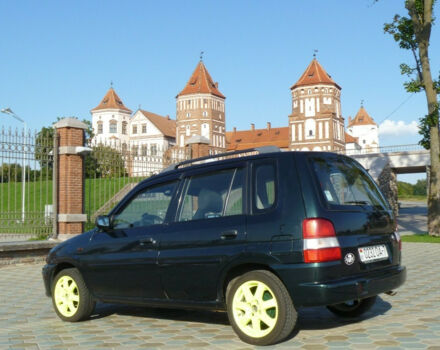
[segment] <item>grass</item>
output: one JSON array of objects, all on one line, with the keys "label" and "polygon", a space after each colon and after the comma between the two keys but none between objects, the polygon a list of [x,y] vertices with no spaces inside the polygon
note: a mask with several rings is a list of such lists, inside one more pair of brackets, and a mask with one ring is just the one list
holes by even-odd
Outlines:
[{"label": "grass", "polygon": [[[52,231],[52,223],[44,220],[44,215],[45,205],[53,203],[52,194],[52,180],[46,180],[44,181],[26,182],[25,217],[25,223],[21,223],[22,213],[22,182],[0,183],[0,233],[32,233],[38,235],[49,235]],[[121,189],[129,183],[135,182],[139,182],[142,178],[127,177],[111,178],[85,179],[85,212],[89,218]],[[86,227],[93,226],[93,223],[87,223]]]},{"label": "grass", "polygon": [[427,202],[427,196],[421,195],[399,195],[398,198],[398,200],[415,201]]},{"label": "grass", "polygon": [[401,237],[403,242],[407,242],[426,243],[440,243],[440,237],[437,237],[431,236],[428,234],[422,234],[420,235],[405,235]]}]

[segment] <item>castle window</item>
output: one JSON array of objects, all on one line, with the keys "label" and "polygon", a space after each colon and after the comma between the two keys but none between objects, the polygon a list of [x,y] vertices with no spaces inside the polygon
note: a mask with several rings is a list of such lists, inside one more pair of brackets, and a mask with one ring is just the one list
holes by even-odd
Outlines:
[{"label": "castle window", "polygon": [[311,130],[309,130],[309,136],[313,136],[313,131]]},{"label": "castle window", "polygon": [[122,134],[126,135],[127,133],[127,122],[125,121],[123,122],[122,123]]},{"label": "castle window", "polygon": [[187,118],[191,116],[192,115],[188,112],[187,114],[186,112],[186,116]]},{"label": "castle window", "polygon": [[143,134],[147,133],[147,124],[142,124],[142,132]]},{"label": "castle window", "polygon": [[207,117],[208,115],[207,111],[203,111],[202,115],[204,116],[202,117]]},{"label": "castle window", "polygon": [[113,120],[111,122],[110,120],[110,125],[109,132],[112,133],[117,133],[117,122]]},{"label": "castle window", "polygon": [[133,156],[137,156],[138,154],[138,147],[137,145],[133,145],[132,148],[132,154]]},{"label": "castle window", "polygon": [[308,89],[308,93],[309,95],[313,92],[312,91],[311,89]]},{"label": "castle window", "polygon": [[141,148],[141,155],[143,156],[147,156],[148,145],[142,145]]},{"label": "castle window", "polygon": [[155,156],[157,155],[157,144],[151,144],[150,149],[150,155]]},{"label": "castle window", "polygon": [[103,124],[101,121],[97,123],[97,134],[102,134],[103,132]]},{"label": "castle window", "polygon": [[137,125],[133,125],[132,128],[132,134],[137,134]]}]

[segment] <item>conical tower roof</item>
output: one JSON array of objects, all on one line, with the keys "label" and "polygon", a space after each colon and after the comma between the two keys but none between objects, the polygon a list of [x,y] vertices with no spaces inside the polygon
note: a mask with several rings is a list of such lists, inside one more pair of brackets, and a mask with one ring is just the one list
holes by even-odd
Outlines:
[{"label": "conical tower roof", "polygon": [[189,80],[184,88],[177,96],[178,97],[184,95],[200,93],[209,93],[222,98],[226,98],[218,89],[218,83],[214,83],[214,82],[202,61],[200,61],[191,76]]},{"label": "conical tower roof", "polygon": [[106,109],[117,109],[126,111],[130,113],[132,112],[131,110],[126,107],[125,106],[122,101],[112,87],[107,91],[107,92],[103,99],[102,100],[99,105],[91,110],[92,112],[94,111]]},{"label": "conical tower roof", "polygon": [[348,125],[348,127],[350,127],[356,125],[377,125],[374,121],[369,115],[363,106],[361,106],[358,112],[355,117]]},{"label": "conical tower roof", "polygon": [[336,86],[339,90],[341,88],[331,77],[324,69],[321,65],[316,58],[314,58],[297,82],[291,87],[291,90],[298,87],[302,86],[313,85],[322,83],[323,84],[330,84]]}]

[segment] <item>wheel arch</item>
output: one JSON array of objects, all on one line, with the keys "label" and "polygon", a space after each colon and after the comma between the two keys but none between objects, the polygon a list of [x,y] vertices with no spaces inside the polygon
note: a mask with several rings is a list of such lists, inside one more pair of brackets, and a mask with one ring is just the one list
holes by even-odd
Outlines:
[{"label": "wheel arch", "polygon": [[226,294],[228,286],[233,279],[242,275],[245,273],[256,270],[264,270],[268,271],[272,273],[279,278],[282,283],[284,284],[281,278],[271,266],[269,262],[245,262],[238,264],[231,267],[227,270],[222,279],[218,293],[218,298],[224,303],[226,298]]}]

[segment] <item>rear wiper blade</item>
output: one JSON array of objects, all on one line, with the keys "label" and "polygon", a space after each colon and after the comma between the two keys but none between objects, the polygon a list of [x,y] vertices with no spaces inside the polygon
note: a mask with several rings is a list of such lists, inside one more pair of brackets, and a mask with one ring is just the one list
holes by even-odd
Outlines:
[{"label": "rear wiper blade", "polygon": [[366,201],[347,201],[343,203],[348,204],[352,204],[361,205],[365,205],[370,204]]}]

